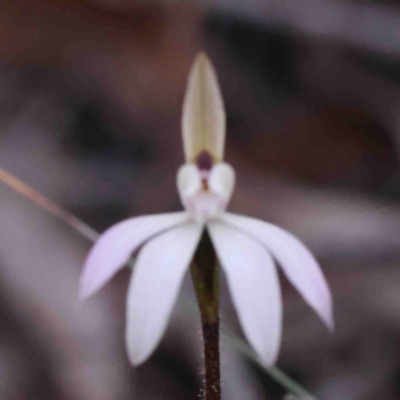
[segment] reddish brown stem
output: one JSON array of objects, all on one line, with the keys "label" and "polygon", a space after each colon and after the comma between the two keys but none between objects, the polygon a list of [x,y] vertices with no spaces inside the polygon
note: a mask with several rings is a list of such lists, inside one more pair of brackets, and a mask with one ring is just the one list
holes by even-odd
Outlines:
[{"label": "reddish brown stem", "polygon": [[204,394],[205,400],[221,400],[220,362],[219,341],[219,270],[217,265],[215,252],[209,236],[205,231],[195,255],[191,271],[199,307],[201,315],[204,346],[205,376],[205,383]]},{"label": "reddish brown stem", "polygon": [[203,322],[202,326],[203,328],[204,347],[205,365],[205,396],[206,400],[221,400],[220,369],[220,363],[219,340],[219,321],[212,323]]}]

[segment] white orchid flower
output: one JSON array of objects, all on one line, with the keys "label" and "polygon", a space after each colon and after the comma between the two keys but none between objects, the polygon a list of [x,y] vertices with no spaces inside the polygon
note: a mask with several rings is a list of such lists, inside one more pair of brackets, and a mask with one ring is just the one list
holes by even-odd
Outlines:
[{"label": "white orchid flower", "polygon": [[275,261],[277,261],[288,279],[329,328],[333,328],[332,305],[331,294],[325,279],[315,259],[306,247],[296,238],[282,229],[264,221],[225,212],[234,188],[235,176],[233,168],[223,161],[225,133],[225,113],[216,75],[211,63],[205,54],[201,54],[196,58],[190,73],[184,101],[182,124],[184,148],[186,163],[178,169],[177,186],[180,198],[185,211],[132,218],[116,224],[101,235],[89,254],[84,267],[81,283],[81,298],[87,298],[98,290],[122,268],[133,253],[141,247],[137,257],[128,291],[126,340],[129,359],[135,365],[143,363],[153,352],[164,333],[184,276],[189,267],[204,230],[208,231],[220,263],[225,273],[235,309],[245,336],[257,354],[266,365],[272,365],[276,360],[281,339],[282,307],[280,288]]}]

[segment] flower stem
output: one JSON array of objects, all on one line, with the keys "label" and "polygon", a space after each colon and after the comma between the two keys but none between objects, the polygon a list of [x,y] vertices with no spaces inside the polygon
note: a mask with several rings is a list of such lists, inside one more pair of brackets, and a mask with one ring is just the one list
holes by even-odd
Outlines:
[{"label": "flower stem", "polygon": [[205,369],[205,400],[221,400],[220,358],[219,345],[219,269],[216,260],[215,252],[208,233],[205,231],[202,237],[191,267],[191,272],[201,317],[204,345]]},{"label": "flower stem", "polygon": [[219,324],[218,321],[212,324],[203,322],[204,353],[205,359],[205,396],[206,400],[221,400],[220,369],[219,339]]}]

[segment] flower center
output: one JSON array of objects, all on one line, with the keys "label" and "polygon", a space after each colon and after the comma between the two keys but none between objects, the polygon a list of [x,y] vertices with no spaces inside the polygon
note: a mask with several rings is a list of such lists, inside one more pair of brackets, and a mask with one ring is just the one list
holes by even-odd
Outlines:
[{"label": "flower center", "polygon": [[231,197],[234,188],[235,176],[233,168],[229,164],[223,163],[219,163],[212,166],[211,162],[200,154],[197,164],[185,164],[178,169],[177,182],[178,190],[183,206],[191,215],[196,220],[200,222],[205,222],[208,220],[216,218],[225,210]]},{"label": "flower center", "polygon": [[197,157],[196,163],[198,168],[201,170],[203,170],[210,171],[212,167],[213,161],[211,155],[206,151],[202,151]]}]

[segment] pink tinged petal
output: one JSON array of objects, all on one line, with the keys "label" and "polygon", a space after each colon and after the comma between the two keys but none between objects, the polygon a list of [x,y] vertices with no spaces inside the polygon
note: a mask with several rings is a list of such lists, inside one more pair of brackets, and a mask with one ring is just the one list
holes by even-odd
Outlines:
[{"label": "pink tinged petal", "polygon": [[208,224],[208,229],[218,257],[227,277],[228,284],[234,305],[245,336],[256,352],[266,365],[271,365],[275,363],[280,346],[282,319],[282,307],[280,289],[277,271],[272,258],[261,244],[239,230],[221,222],[214,221]]},{"label": "pink tinged petal", "polygon": [[189,218],[186,212],[171,213],[132,218],[121,222],[113,226],[100,236],[92,248],[85,262],[80,284],[80,298],[85,299],[89,297],[97,291],[121,269],[134,251],[147,240],[154,235],[162,231],[184,222]]},{"label": "pink tinged petal", "polygon": [[332,331],[334,327],[332,298],[331,293],[325,278],[317,262],[311,253],[296,237],[284,230],[274,225],[253,218],[226,213],[222,217],[223,221],[244,231],[251,235],[265,245],[280,264],[287,278],[299,292],[308,304],[313,308],[328,327]]},{"label": "pink tinged petal", "polygon": [[225,137],[225,112],[222,98],[215,71],[209,59],[206,54],[200,53],[196,58],[190,71],[183,105],[182,126],[184,149],[185,157],[187,162],[194,162],[199,154],[206,151],[217,161],[221,161],[223,158]]},{"label": "pink tinged petal", "polygon": [[126,340],[128,355],[132,364],[138,365],[144,362],[153,352],[160,340],[165,330],[185,273],[192,259],[199,242],[204,226],[196,223],[188,223],[157,236],[145,245],[138,255],[128,292],[127,307],[127,319]]}]

